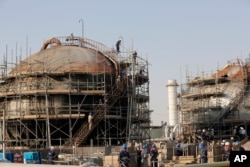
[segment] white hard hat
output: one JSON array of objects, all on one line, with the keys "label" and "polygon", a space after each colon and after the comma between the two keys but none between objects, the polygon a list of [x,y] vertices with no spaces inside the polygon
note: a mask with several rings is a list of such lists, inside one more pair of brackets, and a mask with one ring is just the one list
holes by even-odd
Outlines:
[{"label": "white hard hat", "polygon": [[228,142],[226,142],[225,145],[230,145],[230,143]]}]

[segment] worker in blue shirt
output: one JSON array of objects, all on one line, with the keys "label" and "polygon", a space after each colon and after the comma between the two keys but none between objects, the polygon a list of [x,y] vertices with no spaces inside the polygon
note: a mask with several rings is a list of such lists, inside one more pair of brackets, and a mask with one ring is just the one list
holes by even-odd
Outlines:
[{"label": "worker in blue shirt", "polygon": [[128,145],[124,144],[123,143],[122,148],[119,154],[118,161],[121,167],[129,167],[130,159],[130,155],[128,151],[127,150],[127,146]]}]

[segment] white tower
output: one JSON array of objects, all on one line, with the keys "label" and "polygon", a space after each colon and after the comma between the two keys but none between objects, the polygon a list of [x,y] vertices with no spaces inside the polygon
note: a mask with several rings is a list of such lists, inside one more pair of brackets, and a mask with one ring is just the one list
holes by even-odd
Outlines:
[{"label": "white tower", "polygon": [[168,126],[173,127],[179,124],[178,118],[177,101],[177,88],[178,84],[177,84],[176,80],[168,80],[167,86],[168,88],[168,101],[169,111],[169,115]]}]

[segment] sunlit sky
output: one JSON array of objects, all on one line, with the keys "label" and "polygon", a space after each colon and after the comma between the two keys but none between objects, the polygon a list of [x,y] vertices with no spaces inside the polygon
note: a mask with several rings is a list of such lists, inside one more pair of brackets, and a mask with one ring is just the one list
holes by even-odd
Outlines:
[{"label": "sunlit sky", "polygon": [[41,1],[27,0],[0,0],[0,62],[3,63],[3,57],[7,50],[9,62],[15,62],[16,55],[21,56],[25,58],[27,54],[38,52],[44,41],[53,37],[66,36],[72,33],[76,36],[82,36],[82,23],[78,21],[83,18],[84,32],[84,37],[98,41],[112,48],[121,35],[123,38],[123,45],[128,48],[132,47],[137,50],[138,54],[148,60],[150,64],[149,68],[150,86],[150,109],[154,110],[152,117],[152,125],[160,125],[161,121],[168,122],[168,112],[167,81],[171,79],[176,79],[178,83],[185,83],[187,76],[196,76],[214,72],[218,69],[226,65],[228,61],[240,58],[244,60],[249,57],[250,49],[250,0],[136,0],[128,0],[124,1],[114,0],[76,0],[72,1],[60,0],[45,0]]}]

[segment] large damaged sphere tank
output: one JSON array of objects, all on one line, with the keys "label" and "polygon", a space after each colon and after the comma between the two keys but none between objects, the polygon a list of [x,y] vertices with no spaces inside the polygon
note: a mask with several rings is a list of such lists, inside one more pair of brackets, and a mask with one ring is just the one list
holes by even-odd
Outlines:
[{"label": "large damaged sphere tank", "polygon": [[147,61],[141,58],[133,51],[129,51],[122,53],[110,48],[99,42],[90,39],[72,36],[65,37],[55,37],[45,41],[39,51],[21,60],[9,71],[0,80],[0,93],[1,119],[5,129],[4,140],[7,141],[7,146],[15,147],[40,148],[48,148],[51,146],[61,146],[65,148],[72,148],[72,146],[79,146],[88,145],[91,143],[99,145],[126,143],[128,135],[131,139],[141,140],[150,138],[148,129],[150,121],[148,105],[149,97]]}]

